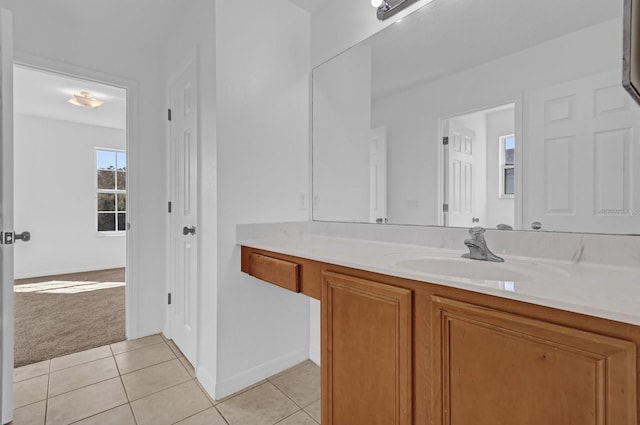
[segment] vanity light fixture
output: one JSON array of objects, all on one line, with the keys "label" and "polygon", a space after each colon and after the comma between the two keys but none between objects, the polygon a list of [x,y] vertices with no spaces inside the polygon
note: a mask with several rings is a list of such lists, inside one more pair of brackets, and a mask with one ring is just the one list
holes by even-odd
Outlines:
[{"label": "vanity light fixture", "polygon": [[410,5],[414,3],[419,0],[371,0],[372,6],[377,8],[377,18],[382,21],[396,14]]},{"label": "vanity light fixture", "polygon": [[81,91],[80,94],[76,94],[71,97],[67,102],[77,106],[90,108],[94,109],[102,105],[105,102],[92,97],[91,93],[86,91]]}]

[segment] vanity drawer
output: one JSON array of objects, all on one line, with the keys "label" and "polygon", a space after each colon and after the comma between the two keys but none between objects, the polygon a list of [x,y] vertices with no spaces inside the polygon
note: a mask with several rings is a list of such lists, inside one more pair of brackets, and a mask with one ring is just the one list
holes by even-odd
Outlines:
[{"label": "vanity drawer", "polygon": [[248,269],[247,273],[257,278],[279,286],[297,293],[300,292],[300,265],[294,262],[280,259],[253,252],[248,255]]},{"label": "vanity drawer", "polygon": [[321,272],[322,266],[319,262],[264,250],[243,246],[241,248],[241,271],[257,278],[295,292],[300,293],[319,300],[321,295]]}]

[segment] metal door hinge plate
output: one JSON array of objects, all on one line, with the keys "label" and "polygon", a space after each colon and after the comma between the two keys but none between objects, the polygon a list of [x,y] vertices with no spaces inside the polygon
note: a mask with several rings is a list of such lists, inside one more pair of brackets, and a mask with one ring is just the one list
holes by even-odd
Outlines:
[{"label": "metal door hinge plate", "polygon": [[5,245],[9,245],[13,244],[14,240],[14,233],[12,232],[0,232],[0,244]]}]

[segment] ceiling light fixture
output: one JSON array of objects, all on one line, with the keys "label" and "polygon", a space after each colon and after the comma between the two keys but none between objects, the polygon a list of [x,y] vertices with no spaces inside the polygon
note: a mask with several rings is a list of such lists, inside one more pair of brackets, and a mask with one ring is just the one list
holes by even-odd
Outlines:
[{"label": "ceiling light fixture", "polygon": [[419,0],[371,0],[372,6],[377,8],[377,16],[380,21],[384,20],[396,14],[410,5],[414,3]]},{"label": "ceiling light fixture", "polygon": [[105,102],[92,97],[90,92],[85,91],[81,91],[80,94],[73,95],[69,100],[68,98],[68,103],[78,106],[90,108],[94,109],[102,105]]}]

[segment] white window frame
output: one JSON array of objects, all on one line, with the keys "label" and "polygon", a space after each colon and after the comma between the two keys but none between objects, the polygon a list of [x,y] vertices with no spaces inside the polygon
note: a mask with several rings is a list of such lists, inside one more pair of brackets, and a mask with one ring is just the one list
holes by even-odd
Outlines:
[{"label": "white window frame", "polygon": [[[499,137],[499,167],[498,174],[499,172],[498,185],[499,183],[498,192],[498,197],[501,199],[514,199],[515,194],[508,194],[504,193],[505,185],[505,169],[515,169],[515,165],[506,165],[505,162],[506,161],[505,154],[505,143],[508,138],[515,138],[515,134],[507,134]],[[514,191],[515,189],[515,179],[514,181]]]},{"label": "white window frame", "polygon": [[[122,153],[127,154],[126,150],[109,148],[95,147],[94,158],[95,194],[96,192],[95,211],[95,229],[98,236],[118,235],[122,235],[126,234],[126,220],[125,222],[125,230],[118,230],[118,214],[121,212],[117,210],[117,194],[125,194],[126,204],[128,206],[127,192],[126,187],[124,190],[120,189],[102,189],[98,188],[98,171],[99,171],[97,158],[100,151]],[[98,214],[110,212],[108,211],[100,211],[98,208],[98,194],[115,194],[116,198],[116,210],[113,212],[115,216],[115,230],[111,230],[107,231],[98,229]],[[117,188],[117,171],[116,169],[116,188]],[[124,212],[126,217],[127,212],[126,208]],[[128,154],[127,156],[127,163],[128,161]]]}]

